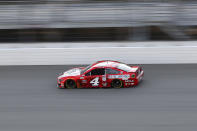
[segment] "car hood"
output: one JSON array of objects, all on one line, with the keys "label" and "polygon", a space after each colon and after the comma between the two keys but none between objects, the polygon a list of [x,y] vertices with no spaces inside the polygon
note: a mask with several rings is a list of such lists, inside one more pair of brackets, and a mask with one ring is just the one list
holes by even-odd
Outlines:
[{"label": "car hood", "polygon": [[75,76],[80,75],[82,69],[80,68],[74,68],[72,69],[71,69],[65,72],[61,75],[57,78],[60,78],[70,76]]}]

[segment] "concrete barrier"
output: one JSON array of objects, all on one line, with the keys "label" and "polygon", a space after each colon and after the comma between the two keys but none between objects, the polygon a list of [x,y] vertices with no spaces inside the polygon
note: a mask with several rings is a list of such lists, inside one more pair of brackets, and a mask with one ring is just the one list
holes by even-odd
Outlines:
[{"label": "concrete barrier", "polygon": [[189,63],[197,63],[197,46],[171,46],[167,47],[100,47],[78,48],[26,48],[4,49],[0,49],[0,65],[59,65],[82,64],[89,64],[94,62],[98,60],[106,60],[104,59],[116,60],[130,64],[166,64]]}]

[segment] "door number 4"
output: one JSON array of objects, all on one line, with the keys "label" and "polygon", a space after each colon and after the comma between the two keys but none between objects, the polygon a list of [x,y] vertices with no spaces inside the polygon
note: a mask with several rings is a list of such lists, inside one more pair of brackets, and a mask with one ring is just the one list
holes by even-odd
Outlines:
[{"label": "door number 4", "polygon": [[91,86],[98,86],[99,84],[99,77],[94,78],[92,81],[89,82],[93,85]]}]

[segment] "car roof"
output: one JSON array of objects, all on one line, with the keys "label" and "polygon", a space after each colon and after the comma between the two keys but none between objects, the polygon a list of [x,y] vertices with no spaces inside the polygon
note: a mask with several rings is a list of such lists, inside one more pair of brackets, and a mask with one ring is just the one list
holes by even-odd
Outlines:
[{"label": "car roof", "polygon": [[91,66],[94,67],[116,67],[120,64],[125,64],[117,61],[109,60],[101,60],[103,61],[98,61]]}]

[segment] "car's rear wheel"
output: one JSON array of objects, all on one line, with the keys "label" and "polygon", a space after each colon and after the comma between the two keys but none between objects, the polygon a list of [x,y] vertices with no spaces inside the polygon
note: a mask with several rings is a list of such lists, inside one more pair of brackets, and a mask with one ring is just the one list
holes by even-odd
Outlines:
[{"label": "car's rear wheel", "polygon": [[75,81],[71,79],[67,79],[69,80],[66,80],[65,84],[65,88],[76,88],[77,85]]},{"label": "car's rear wheel", "polygon": [[121,88],[123,84],[122,85],[122,81],[118,79],[113,79],[115,80],[112,80],[111,84],[112,88]]}]

